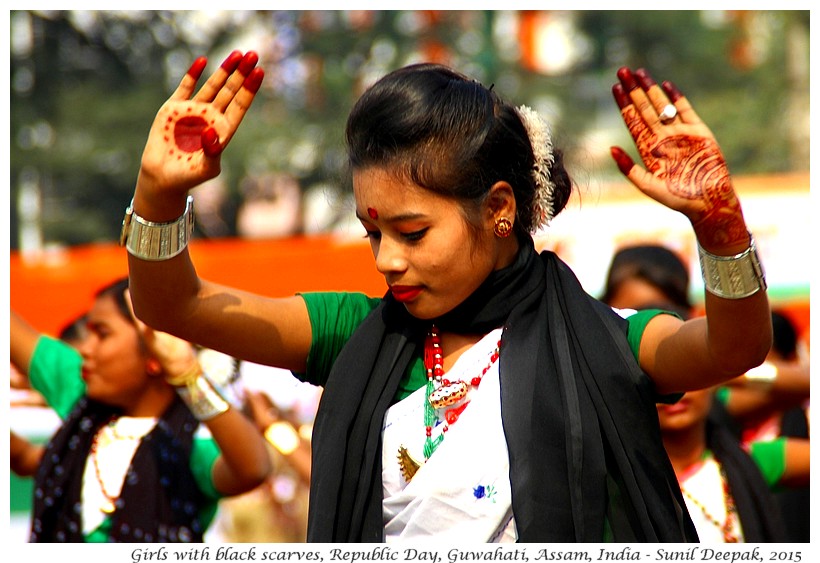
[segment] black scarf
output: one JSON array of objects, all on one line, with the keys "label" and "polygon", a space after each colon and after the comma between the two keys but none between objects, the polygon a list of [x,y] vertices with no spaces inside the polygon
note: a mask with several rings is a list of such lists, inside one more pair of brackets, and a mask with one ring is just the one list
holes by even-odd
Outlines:
[{"label": "black scarf", "polygon": [[[783,518],[789,542],[809,543],[811,539],[810,528],[811,501],[810,492],[810,485],[795,487],[790,487],[775,493],[775,498]],[[793,407],[784,413],[781,424],[781,436],[801,438],[809,438],[809,422],[805,412],[802,407]]]},{"label": "black scarf", "polygon": [[746,451],[742,449],[739,441],[721,421],[726,415],[724,406],[715,400],[706,425],[707,446],[724,470],[731,494],[735,502],[745,541],[749,543],[770,542],[785,542],[789,541],[785,525],[780,510],[757,465]]},{"label": "black scarf", "polygon": [[[204,530],[198,518],[204,499],[196,484],[189,465],[193,436],[198,423],[182,401],[177,397],[151,431],[141,440],[128,471],[112,517],[111,542],[202,542]],[[120,410],[83,397],[48,444],[36,476],[30,542],[83,542],[81,515],[81,493],[84,468],[95,434]]]},{"label": "black scarf", "polygon": [[[500,361],[502,422],[509,450],[513,511],[520,542],[602,542],[608,522],[615,541],[680,542],[697,539],[660,436],[653,388],[633,357],[625,338],[626,322],[585,292],[569,268],[552,252],[536,254],[531,239],[526,239],[513,265],[494,273],[463,303],[436,322],[443,331],[482,334],[503,325]],[[382,420],[394,397],[399,382],[411,359],[419,354],[429,323],[416,320],[388,294],[355,332],[337,358],[326,384],[315,422],[308,542],[383,542],[381,440]]]}]

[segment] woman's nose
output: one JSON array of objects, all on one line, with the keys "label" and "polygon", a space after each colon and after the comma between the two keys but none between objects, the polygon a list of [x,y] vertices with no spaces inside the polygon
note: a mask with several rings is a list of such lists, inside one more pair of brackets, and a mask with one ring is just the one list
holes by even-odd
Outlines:
[{"label": "woman's nose", "polygon": [[404,271],[407,264],[401,245],[391,240],[387,237],[382,237],[376,250],[375,254],[377,270],[384,275]]},{"label": "woman's nose", "polygon": [[96,338],[90,333],[75,345],[77,350],[83,358],[87,358],[91,356],[93,352],[93,348]]}]

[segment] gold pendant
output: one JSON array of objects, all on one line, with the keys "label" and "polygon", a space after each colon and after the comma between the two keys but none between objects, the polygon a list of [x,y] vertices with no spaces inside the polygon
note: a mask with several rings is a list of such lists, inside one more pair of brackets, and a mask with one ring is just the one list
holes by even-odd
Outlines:
[{"label": "gold pendant", "polygon": [[107,500],[100,508],[103,513],[109,515],[114,513],[116,509],[116,507],[113,501],[109,500]]},{"label": "gold pendant", "polygon": [[420,463],[413,459],[405,446],[401,445],[398,450],[397,458],[404,480],[409,483],[420,467]]}]

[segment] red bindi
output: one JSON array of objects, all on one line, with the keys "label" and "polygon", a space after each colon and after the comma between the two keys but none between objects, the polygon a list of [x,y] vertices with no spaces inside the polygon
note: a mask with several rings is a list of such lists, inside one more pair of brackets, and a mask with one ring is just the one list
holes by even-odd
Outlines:
[{"label": "red bindi", "polygon": [[378,218],[378,213],[376,209],[374,208],[368,207],[367,212],[370,218],[374,220]]}]

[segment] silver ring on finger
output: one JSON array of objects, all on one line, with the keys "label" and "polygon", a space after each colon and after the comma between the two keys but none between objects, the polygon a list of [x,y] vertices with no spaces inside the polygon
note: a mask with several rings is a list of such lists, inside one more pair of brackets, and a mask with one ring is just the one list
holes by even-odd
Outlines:
[{"label": "silver ring on finger", "polygon": [[676,107],[672,104],[667,104],[662,110],[659,114],[659,119],[662,124],[667,124],[672,122],[676,117],[678,113]]}]

